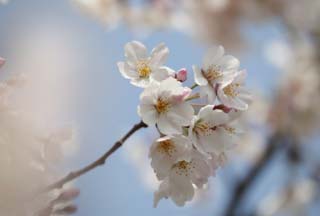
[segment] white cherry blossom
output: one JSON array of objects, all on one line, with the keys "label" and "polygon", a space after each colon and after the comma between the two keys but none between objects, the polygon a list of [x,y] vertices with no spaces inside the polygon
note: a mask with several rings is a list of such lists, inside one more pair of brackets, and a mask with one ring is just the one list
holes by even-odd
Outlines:
[{"label": "white cherry blossom", "polygon": [[243,71],[238,71],[235,75],[234,79],[232,81],[226,82],[218,86],[217,92],[219,100],[225,105],[232,108],[240,110],[247,110],[250,102],[250,98],[251,98],[250,94],[245,88],[243,85],[247,74],[246,71],[242,70]]},{"label": "white cherry blossom", "polygon": [[172,166],[167,177],[162,181],[159,187],[158,191],[155,192],[154,197],[154,207],[156,207],[159,201],[163,198],[170,198],[174,201],[177,206],[182,206],[188,201],[192,200],[195,192],[195,187],[200,188],[209,181],[208,179],[213,173],[212,167],[209,161],[202,154],[195,150],[193,150],[190,156],[191,156],[190,160],[183,160],[179,161]]},{"label": "white cherry blossom", "polygon": [[189,125],[194,113],[193,107],[187,102],[184,100],[191,94],[191,88],[183,87],[181,83],[175,79],[169,76],[169,78],[159,83],[157,82],[152,82],[149,87],[146,88],[140,96],[140,104],[138,108],[138,114],[147,125],[153,125],[157,124],[157,126],[161,133],[168,135],[177,134],[182,134],[182,126],[187,126]]},{"label": "white cherry blossom", "polygon": [[163,180],[166,176],[167,177],[172,166],[174,164],[178,161],[184,159],[188,160],[188,158],[192,149],[192,145],[188,138],[184,136],[180,135],[174,136],[168,136],[162,137],[155,141],[152,145],[150,149],[149,157],[151,158],[151,165],[155,172],[159,180]]},{"label": "white cherry blossom", "polygon": [[238,132],[236,128],[232,124],[233,117],[219,109],[214,109],[214,106],[208,105],[200,109],[198,115],[193,118],[192,123],[189,128],[189,136],[195,145],[201,152],[206,153],[213,153],[219,155],[223,153],[234,145],[234,140],[235,136]]},{"label": "white cherry blossom", "polygon": [[158,81],[164,80],[170,76],[174,76],[174,71],[170,68],[163,66],[166,60],[169,53],[169,49],[162,43],[155,47],[151,52],[150,56],[148,56],[147,49],[141,42],[136,41],[132,41],[125,45],[125,52],[126,62],[118,62],[118,67],[120,72],[126,79],[130,79],[132,84],[136,86],[144,88],[148,86],[153,80]]},{"label": "white cherry blossom", "polygon": [[230,55],[225,55],[224,49],[221,45],[216,47],[212,47],[207,53],[204,58],[202,69],[197,66],[193,66],[195,80],[196,84],[200,86],[200,93],[201,97],[206,97],[211,104],[215,103],[216,97],[216,91],[217,85],[227,82],[233,79],[235,73],[239,67],[239,60],[234,57]]}]

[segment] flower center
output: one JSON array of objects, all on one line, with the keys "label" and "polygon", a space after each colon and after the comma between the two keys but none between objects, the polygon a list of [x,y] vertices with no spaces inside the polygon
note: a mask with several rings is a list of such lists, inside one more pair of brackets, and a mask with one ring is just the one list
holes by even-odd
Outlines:
[{"label": "flower center", "polygon": [[238,94],[238,92],[236,90],[239,85],[240,84],[235,83],[237,84],[235,84],[232,83],[228,85],[224,88],[223,89],[224,94],[228,96],[233,98],[237,96]]},{"label": "flower center", "polygon": [[218,68],[213,65],[212,65],[206,70],[208,71],[203,72],[203,74],[206,78],[209,81],[213,81],[217,80],[217,79],[222,77],[222,73],[220,72],[219,72]]},{"label": "flower center", "polygon": [[231,134],[235,134],[235,128],[234,127],[224,126],[224,129]]},{"label": "flower center", "polygon": [[140,78],[148,78],[151,72],[151,68],[149,66],[146,61],[141,61],[137,63],[136,67]]},{"label": "flower center", "polygon": [[160,97],[160,98],[157,99],[157,103],[155,104],[155,108],[159,114],[161,114],[167,112],[170,106],[170,103],[166,100],[165,100]]},{"label": "flower center", "polygon": [[170,140],[166,140],[159,142],[159,145],[157,146],[157,150],[161,153],[166,154],[169,156],[171,156],[175,151],[176,153],[176,149],[173,142]]},{"label": "flower center", "polygon": [[193,129],[196,134],[198,135],[202,134],[206,134],[209,130],[210,128],[208,124],[207,123],[200,120],[201,121],[198,121],[195,125],[194,129]]},{"label": "flower center", "polygon": [[189,172],[192,172],[191,168],[195,168],[190,164],[193,162],[188,162],[184,160],[180,161],[178,163],[174,164],[173,168],[175,169],[176,174],[181,175],[185,175],[187,177],[189,174]]}]

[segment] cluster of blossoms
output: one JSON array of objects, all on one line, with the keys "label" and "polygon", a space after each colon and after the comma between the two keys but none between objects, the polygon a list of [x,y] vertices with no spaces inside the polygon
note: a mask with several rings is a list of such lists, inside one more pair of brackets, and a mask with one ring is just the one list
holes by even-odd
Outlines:
[{"label": "cluster of blossoms", "polygon": [[[41,126],[35,123],[33,116],[17,108],[12,101],[14,97],[19,95],[19,89],[23,88],[27,81],[25,76],[17,75],[0,82],[0,117],[1,121],[0,126],[0,167],[1,171],[0,186],[0,215],[16,215],[35,216],[68,215],[75,212],[76,208],[71,201],[79,194],[79,190],[68,187],[46,193],[47,192],[40,193],[45,187],[53,181],[60,177],[56,165],[60,160],[63,153],[61,150],[63,145],[71,144],[73,133],[71,127],[65,127],[48,131],[43,129]],[[5,63],[4,59],[0,58],[0,68]]]},{"label": "cluster of blossoms", "polygon": [[[171,198],[177,205],[182,206],[188,201],[192,200],[196,188],[201,188],[207,183],[210,176],[214,175],[216,170],[223,164],[226,152],[234,146],[239,131],[236,125],[236,120],[242,112],[247,111],[250,100],[250,94],[244,88],[245,71],[239,69],[240,63],[234,56],[225,55],[223,47],[219,46],[210,49],[204,59],[202,67],[193,66],[195,83],[191,88],[182,86],[182,83],[187,80],[187,69],[182,69],[177,72],[164,65],[170,50],[164,44],[160,44],[153,49],[149,56],[146,47],[141,42],[133,41],[124,45],[126,61],[117,63],[120,73],[134,85],[144,89],[140,96],[140,104],[138,108],[138,114],[148,126],[156,126],[161,137],[153,142],[150,148],[151,165],[157,177],[161,181],[158,191],[155,192],[154,205],[156,206],[161,198]],[[191,101],[202,98],[203,104],[192,104]],[[200,92],[191,92],[199,86]]]}]

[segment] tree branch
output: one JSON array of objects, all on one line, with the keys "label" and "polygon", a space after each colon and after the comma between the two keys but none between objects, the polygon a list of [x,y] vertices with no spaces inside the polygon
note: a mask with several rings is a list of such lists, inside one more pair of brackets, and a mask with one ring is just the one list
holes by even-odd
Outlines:
[{"label": "tree branch", "polygon": [[284,145],[282,143],[283,139],[282,135],[278,134],[275,134],[269,138],[268,144],[262,155],[255,165],[254,166],[245,177],[245,178],[238,183],[235,187],[234,191],[231,195],[231,199],[226,209],[225,216],[235,216],[239,206],[240,206],[243,199],[254,182],[268,164],[270,160],[275,154],[280,147]]},{"label": "tree branch", "polygon": [[126,140],[137,131],[140,129],[148,127],[145,123],[141,121],[133,126],[121,139],[114,143],[114,145],[106,152],[99,158],[90,164],[76,171],[71,172],[66,176],[58,181],[52,184],[45,188],[42,192],[47,192],[53,189],[60,188],[66,183],[75,179],[96,168],[104,164],[110,155],[112,154],[123,145]]}]

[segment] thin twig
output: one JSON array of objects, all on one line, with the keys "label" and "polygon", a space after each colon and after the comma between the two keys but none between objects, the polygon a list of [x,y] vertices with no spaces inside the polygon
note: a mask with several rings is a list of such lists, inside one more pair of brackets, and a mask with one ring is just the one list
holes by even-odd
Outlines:
[{"label": "thin twig", "polygon": [[98,159],[86,166],[76,171],[71,172],[66,176],[58,181],[50,185],[43,190],[43,192],[46,192],[57,188],[61,188],[64,184],[75,179],[92,170],[104,164],[109,156],[114,153],[117,149],[121,147],[126,140],[137,131],[142,128],[146,128],[148,126],[143,122],[141,121],[133,126],[121,139],[114,143],[114,145]]},{"label": "thin twig", "polygon": [[226,209],[225,216],[233,216],[238,215],[240,214],[236,214],[239,206],[242,204],[243,199],[257,178],[267,166],[270,161],[270,160],[275,154],[280,147],[283,146],[283,142],[282,144],[283,139],[282,135],[279,134],[275,134],[270,138],[267,146],[262,155],[255,165],[254,166],[245,177],[245,178],[238,183],[235,187],[234,191],[231,195],[231,199]]}]

